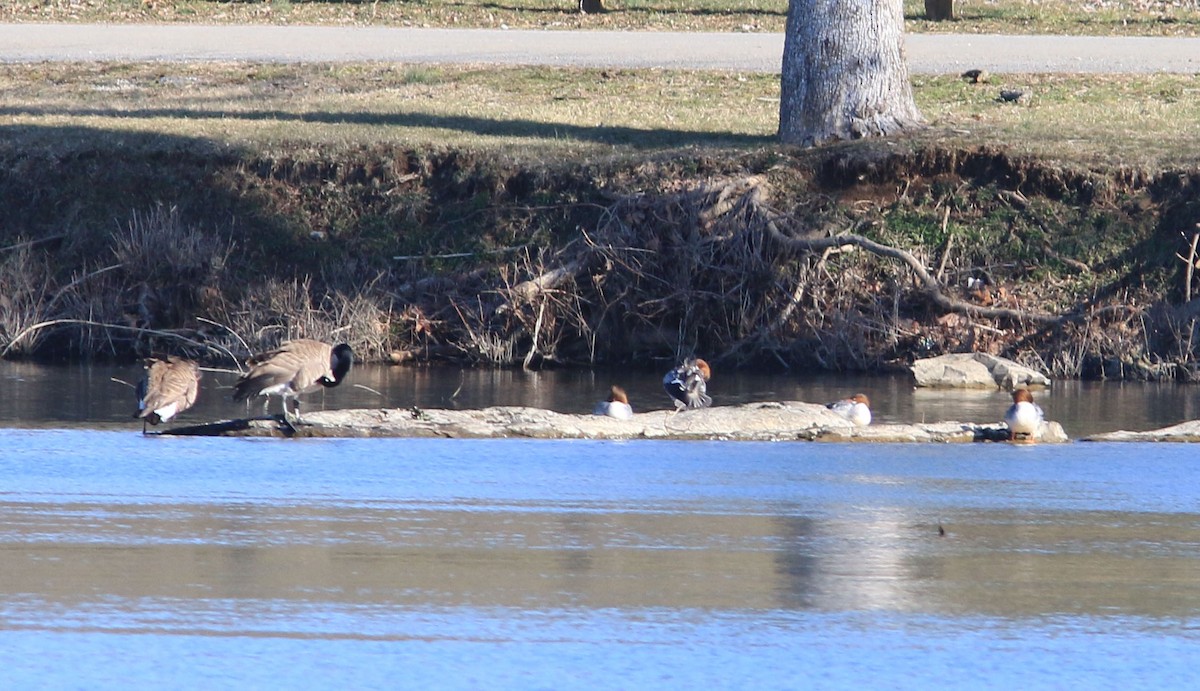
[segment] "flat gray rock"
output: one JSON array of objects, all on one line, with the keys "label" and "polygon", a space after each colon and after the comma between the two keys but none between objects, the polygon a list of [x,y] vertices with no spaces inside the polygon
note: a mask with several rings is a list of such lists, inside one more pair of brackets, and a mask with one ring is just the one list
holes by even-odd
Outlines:
[{"label": "flat gray rock", "polygon": [[1122,430],[1094,435],[1084,438],[1085,441],[1134,442],[1200,442],[1200,420],[1193,420],[1156,430],[1137,432]]},{"label": "flat gray rock", "polygon": [[939,356],[915,361],[910,368],[918,387],[945,388],[980,388],[1010,390],[1020,387],[1049,387],[1052,381],[1041,373],[1005,358],[983,353],[960,353]]},{"label": "flat gray rock", "polygon": [[[798,402],[766,402],[683,411],[655,411],[637,414],[631,420],[619,420],[602,416],[567,414],[529,407],[495,407],[473,410],[417,409],[365,409],[306,412],[303,423],[292,430],[281,424],[277,417],[233,420],[162,431],[164,435],[294,437],[440,437],[444,438],[643,439],[773,441],[948,442],[1005,441],[1009,435],[1004,425],[945,422],[925,424],[884,424],[856,427],[822,405]],[[1045,442],[1069,441],[1060,424],[1047,422],[1037,440]]]}]

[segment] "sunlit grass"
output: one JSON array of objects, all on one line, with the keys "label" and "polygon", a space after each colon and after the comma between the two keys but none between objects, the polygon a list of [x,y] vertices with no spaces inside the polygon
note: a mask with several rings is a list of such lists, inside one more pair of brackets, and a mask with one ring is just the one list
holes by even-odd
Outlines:
[{"label": "sunlit grass", "polygon": [[[664,150],[681,147],[750,148],[773,145],[778,118],[779,78],[769,75],[687,71],[530,68],[427,67],[413,68],[388,64],[258,65],[226,63],[109,65],[52,64],[0,66],[0,87],[6,94],[0,125],[10,131],[9,145],[21,145],[17,131],[46,128],[110,133],[137,132],[239,145],[269,145],[280,141],[341,144],[386,142],[404,146],[502,147],[518,156],[524,151],[568,157],[607,152]],[[1200,75],[1107,76],[1005,75],[988,84],[969,84],[952,76],[913,78],[915,96],[932,127],[918,138],[934,137],[958,146],[1003,145],[1017,152],[1079,161],[1154,167],[1194,164],[1200,135]],[[999,101],[1000,88],[1029,88],[1033,95],[1027,106]]]}]

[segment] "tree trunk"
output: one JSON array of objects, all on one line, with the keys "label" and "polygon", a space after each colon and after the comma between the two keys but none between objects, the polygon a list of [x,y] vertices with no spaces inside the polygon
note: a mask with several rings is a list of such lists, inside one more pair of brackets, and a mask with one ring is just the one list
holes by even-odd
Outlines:
[{"label": "tree trunk", "polygon": [[915,104],[903,52],[903,0],[790,0],[782,68],[779,137],[785,143],[813,146],[836,140],[886,136],[922,125],[923,119]]},{"label": "tree trunk", "polygon": [[926,18],[932,21],[948,21],[954,19],[953,4],[953,0],[924,0]]}]

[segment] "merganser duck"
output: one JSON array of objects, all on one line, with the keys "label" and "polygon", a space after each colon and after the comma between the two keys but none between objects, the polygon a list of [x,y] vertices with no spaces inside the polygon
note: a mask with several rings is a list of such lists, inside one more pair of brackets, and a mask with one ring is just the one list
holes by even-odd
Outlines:
[{"label": "merganser duck", "polygon": [[168,420],[191,407],[197,399],[201,372],[196,362],[172,356],[165,358],[151,358],[146,361],[144,374],[137,386],[138,409],[133,417],[143,419],[143,434],[146,430],[146,424],[157,425]]},{"label": "merganser duck", "polygon": [[857,426],[865,426],[871,423],[872,417],[869,398],[864,394],[858,393],[851,397],[828,404],[827,408],[849,420],[853,424]]},{"label": "merganser duck", "polygon": [[633,412],[628,400],[626,393],[620,386],[613,385],[608,399],[596,405],[593,412],[596,415],[601,415],[624,420],[632,418]]},{"label": "merganser duck", "polygon": [[663,379],[663,386],[668,395],[674,399],[676,410],[681,410],[687,408],[700,408],[710,406],[713,400],[706,394],[706,382],[711,376],[711,370],[707,362],[702,359],[693,358],[685,360],[682,364],[668,372]]},{"label": "merganser duck", "polygon": [[249,359],[250,370],[235,383],[234,400],[245,400],[258,395],[264,396],[264,414],[271,395],[279,396],[282,400],[283,420],[291,427],[287,399],[294,399],[296,420],[300,417],[298,396],[315,391],[322,387],[336,387],[345,377],[353,365],[353,354],[350,346],[344,343],[334,346],[315,340],[301,339],[283,343],[275,350]]},{"label": "merganser duck", "polygon": [[1013,391],[1012,396],[1014,402],[1006,411],[1004,419],[1009,429],[1010,439],[1025,438],[1032,438],[1039,430],[1044,420],[1044,412],[1033,400],[1032,395],[1028,389],[1021,388]]}]

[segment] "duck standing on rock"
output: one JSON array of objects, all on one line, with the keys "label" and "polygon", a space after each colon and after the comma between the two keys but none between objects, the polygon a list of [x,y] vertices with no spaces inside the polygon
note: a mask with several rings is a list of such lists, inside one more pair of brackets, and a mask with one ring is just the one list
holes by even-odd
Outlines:
[{"label": "duck standing on rock", "polygon": [[264,404],[264,414],[271,395],[282,398],[283,420],[290,425],[288,399],[295,399],[295,420],[300,420],[298,396],[318,390],[322,387],[331,388],[341,383],[351,369],[353,362],[353,354],[350,346],[344,343],[333,346],[316,340],[300,339],[283,343],[276,350],[251,358],[248,363],[251,369],[236,382],[233,400],[240,401],[259,395],[266,397]]},{"label": "duck standing on rock", "polygon": [[1006,411],[1004,419],[1009,429],[1010,440],[1023,439],[1031,439],[1038,433],[1044,420],[1044,413],[1040,406],[1034,402],[1031,392],[1023,387],[1012,392],[1013,403]]},{"label": "duck standing on rock", "polygon": [[712,399],[706,394],[706,382],[711,378],[711,370],[707,362],[702,359],[690,358],[677,367],[666,373],[663,379],[663,385],[666,392],[674,401],[677,410],[688,408],[703,408],[711,405]]},{"label": "duck standing on rock", "polygon": [[597,404],[594,409],[594,414],[625,420],[632,418],[633,412],[628,400],[626,393],[622,387],[613,385],[608,399]]},{"label": "duck standing on rock", "polygon": [[191,407],[197,399],[201,374],[197,363],[179,357],[169,356],[165,358],[151,358],[146,361],[144,375],[136,387],[138,403],[138,410],[133,417],[143,419],[143,433],[146,433],[146,423],[157,425],[168,420]]},{"label": "duck standing on rock", "polygon": [[827,404],[827,408],[844,417],[856,426],[866,426],[871,423],[872,417],[869,398],[864,393],[856,393],[854,396]]}]

